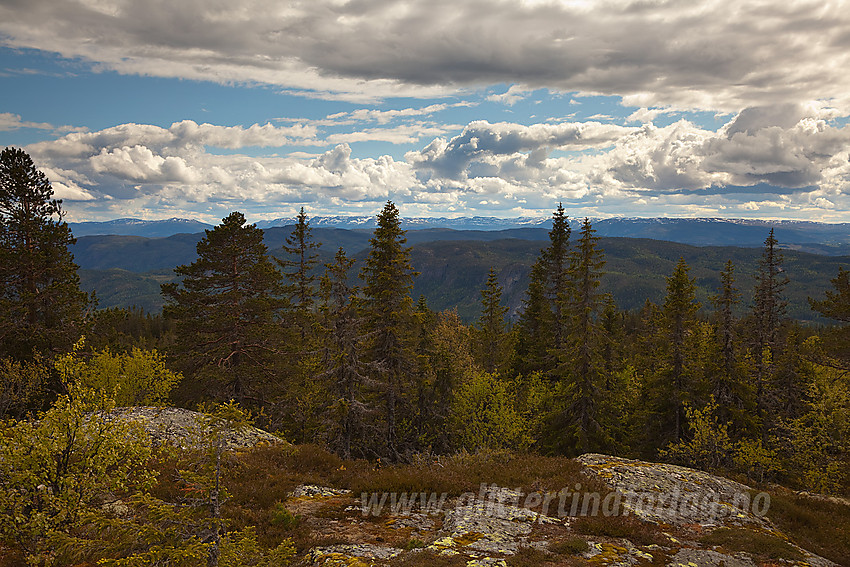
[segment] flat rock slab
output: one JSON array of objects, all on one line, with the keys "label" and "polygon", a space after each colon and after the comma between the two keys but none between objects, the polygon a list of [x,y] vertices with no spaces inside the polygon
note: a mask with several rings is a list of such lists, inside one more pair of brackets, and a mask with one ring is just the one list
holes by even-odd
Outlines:
[{"label": "flat rock slab", "polygon": [[750,559],[744,556],[734,556],[710,550],[694,549],[682,549],[667,563],[667,567],[756,567],[756,564]]},{"label": "flat rock slab", "polygon": [[331,567],[332,566],[361,567],[375,565],[375,561],[383,562],[400,554],[403,550],[391,547],[385,547],[369,544],[351,544],[312,548],[308,554],[308,559],[312,565]]},{"label": "flat rock slab", "polygon": [[577,458],[588,470],[622,495],[622,504],[629,512],[647,521],[671,525],[700,524],[706,526],[729,525],[737,526],[754,525],[768,529],[772,528],[768,520],[753,512],[759,512],[756,499],[751,497],[751,488],[740,483],[693,469],[669,464],[653,463],[598,454],[586,454]]},{"label": "flat rock slab", "polygon": [[[202,437],[209,429],[204,424],[204,414],[181,408],[145,406],[117,408],[109,413],[110,417],[139,422],[151,438],[154,446],[167,442],[183,448],[190,448],[196,446],[199,433]],[[225,447],[230,450],[248,448],[261,443],[278,444],[287,444],[284,440],[264,430],[252,426],[238,431],[227,432],[224,437]]]}]

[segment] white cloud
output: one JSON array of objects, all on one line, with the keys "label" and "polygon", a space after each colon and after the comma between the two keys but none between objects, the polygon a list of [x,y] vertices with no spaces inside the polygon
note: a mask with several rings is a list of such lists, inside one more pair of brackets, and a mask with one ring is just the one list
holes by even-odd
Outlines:
[{"label": "white cloud", "polygon": [[20,115],[9,113],[0,113],[0,132],[17,130],[23,128],[30,128],[48,130],[54,129],[53,125],[46,123],[39,123],[23,121],[22,120]]},{"label": "white cloud", "polygon": [[[528,125],[474,121],[453,137],[443,138],[440,127],[412,121],[397,126],[317,137],[314,125],[230,127],[179,121],[168,128],[141,124],[125,124],[93,132],[76,132],[26,148],[75,215],[114,217],[154,208],[164,214],[219,219],[230,208],[267,211],[304,205],[315,211],[368,212],[389,197],[421,214],[464,211],[468,214],[546,210],[560,200],[583,215],[629,214],[634,215],[714,215],[718,210],[751,211],[760,215],[848,215],[850,203],[846,190],[850,181],[850,127],[830,123],[828,107],[803,105],[779,114],[753,108],[740,112],[716,132],[682,120],[661,128],[650,124],[630,127],[598,122],[541,123]],[[403,162],[386,155],[372,158],[355,157],[349,142],[382,139],[400,143],[422,138],[420,149],[406,153]],[[295,141],[301,146],[326,146],[320,152],[245,155],[239,148],[273,147]],[[208,147],[234,150],[229,152],[209,151]]]},{"label": "white cloud", "polygon": [[284,4],[273,0],[234,0],[224,3],[147,0],[34,0],[0,6],[0,29],[6,45],[39,49],[94,62],[102,68],[125,73],[233,83],[262,83],[323,97],[365,101],[404,96],[432,97],[493,84],[512,84],[507,101],[524,89],[541,88],[623,96],[629,106],[715,109],[733,112],[745,107],[804,100],[834,100],[846,112],[850,59],[850,13],[844,0],[735,1],[647,2],[640,0],[599,0],[584,2],[530,2],[518,0],[444,0],[345,2],[331,0]]}]

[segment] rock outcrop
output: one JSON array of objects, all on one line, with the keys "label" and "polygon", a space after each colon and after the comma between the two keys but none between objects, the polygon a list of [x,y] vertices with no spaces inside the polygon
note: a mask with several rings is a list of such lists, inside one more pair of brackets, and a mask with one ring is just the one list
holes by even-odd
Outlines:
[{"label": "rock outcrop", "polygon": [[[772,538],[788,552],[777,564],[785,566],[829,567],[835,564],[794,545],[771,524],[750,486],[684,467],[630,460],[590,453],[579,458],[586,468],[586,474],[603,480],[613,491],[609,494],[595,496],[597,505],[584,510],[589,517],[583,517],[581,505],[564,515],[565,506],[540,507],[547,495],[522,493],[497,486],[482,486],[481,492],[446,500],[439,506],[426,507],[424,494],[417,505],[399,505],[398,500],[385,500],[381,510],[375,510],[373,495],[355,495],[342,490],[315,486],[297,487],[286,504],[304,515],[317,511],[316,526],[326,526],[330,508],[336,510],[331,529],[323,534],[346,538],[347,542],[315,547],[302,559],[305,565],[325,566],[344,565],[384,565],[407,554],[428,553],[453,557],[468,567],[507,566],[511,557],[519,553],[536,553],[539,560],[557,561],[565,546],[593,566],[627,567],[652,564],[673,567],[754,567],[764,564],[758,556],[723,545],[711,545],[704,537],[717,529]],[[605,506],[600,501],[607,502],[609,513],[631,517],[620,526],[630,526],[634,534],[606,532]],[[587,530],[587,522],[598,527]]]},{"label": "rock outcrop", "polygon": [[[182,408],[146,406],[118,407],[109,414],[113,418],[133,421],[141,424],[155,445],[167,442],[183,448],[191,447],[199,435],[203,436],[208,430],[204,423],[204,414]],[[237,431],[228,431],[223,438],[227,449],[240,449],[254,446],[260,443],[287,443],[280,438],[259,428],[250,427]]]}]

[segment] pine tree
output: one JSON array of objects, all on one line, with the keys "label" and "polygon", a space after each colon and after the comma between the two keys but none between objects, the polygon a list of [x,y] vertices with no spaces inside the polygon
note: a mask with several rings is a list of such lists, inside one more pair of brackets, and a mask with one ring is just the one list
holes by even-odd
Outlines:
[{"label": "pine tree", "polygon": [[[729,259],[725,267],[721,272],[721,287],[718,294],[713,297],[718,325],[718,335],[723,361],[724,369],[727,375],[731,375],[736,363],[735,341],[734,330],[736,321],[734,316],[733,309],[740,301],[741,294],[735,285],[734,264]],[[715,391],[716,398],[723,404],[723,398]]]},{"label": "pine tree", "polygon": [[680,440],[684,426],[684,404],[689,385],[686,373],[687,355],[687,339],[692,327],[696,313],[700,306],[695,297],[695,280],[689,276],[689,267],[683,258],[680,258],[671,276],[667,278],[667,294],[665,298],[663,309],[666,319],[670,353],[670,367],[668,379],[668,386],[671,397],[670,401],[674,407],[674,418],[673,437],[676,442]]},{"label": "pine tree", "polygon": [[277,353],[280,334],[277,316],[284,303],[280,298],[283,291],[281,276],[268,258],[262,230],[253,225],[246,225],[243,213],[233,212],[212,230],[207,230],[206,235],[197,245],[198,259],[191,264],[175,267],[175,273],[182,278],[182,287],[175,283],[162,285],[162,292],[167,302],[163,313],[176,321],[179,355],[186,365],[226,384],[225,391],[218,393],[222,399],[234,398],[241,403],[246,397],[255,395],[261,378],[270,379],[273,357]]},{"label": "pine tree", "polygon": [[68,247],[76,243],[64,218],[60,200],[53,200],[53,190],[47,177],[35,167],[29,155],[21,149],[7,148],[0,155],[0,298],[0,351],[19,359],[31,358],[35,352],[56,352],[66,350],[78,339],[89,302],[87,294],[79,289],[78,268]]},{"label": "pine tree", "polygon": [[566,335],[567,317],[562,311],[567,302],[569,291],[569,283],[570,241],[571,229],[561,203],[553,215],[553,226],[548,234],[550,242],[549,246],[541,251],[531,270],[528,287],[523,302],[524,306],[517,325],[517,335],[515,371],[525,376],[538,371],[550,373],[556,365],[555,359]]},{"label": "pine tree", "polygon": [[502,288],[499,284],[495,270],[491,266],[485,289],[481,290],[482,304],[482,311],[479,319],[480,351],[480,357],[484,370],[489,373],[493,373],[500,367],[505,355],[504,349],[508,335],[506,328],[505,316],[508,311],[507,307],[501,305]]},{"label": "pine tree", "polygon": [[367,318],[367,329],[371,336],[370,360],[376,369],[377,377],[382,384],[385,404],[385,454],[396,458],[399,454],[398,427],[399,405],[405,400],[406,378],[412,374],[415,364],[411,346],[412,340],[412,301],[410,294],[415,273],[410,263],[410,248],[406,247],[405,231],[400,228],[399,211],[389,200],[377,218],[377,226],[370,241],[370,249],[360,276],[364,283],[364,311]]}]

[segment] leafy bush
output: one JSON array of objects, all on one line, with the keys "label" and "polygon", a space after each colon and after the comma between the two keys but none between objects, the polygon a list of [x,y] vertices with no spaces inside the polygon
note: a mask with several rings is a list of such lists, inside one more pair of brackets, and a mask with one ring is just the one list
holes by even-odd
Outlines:
[{"label": "leafy bush", "polygon": [[181,374],[176,374],[165,367],[165,356],[154,349],[149,351],[133,348],[131,353],[113,354],[108,348],[97,352],[86,360],[80,353],[84,343],[80,340],[70,354],[61,356],[57,359],[56,366],[64,383],[77,382],[83,387],[113,398],[117,407],[144,405],[160,405],[166,402],[171,391],[182,378]]}]

